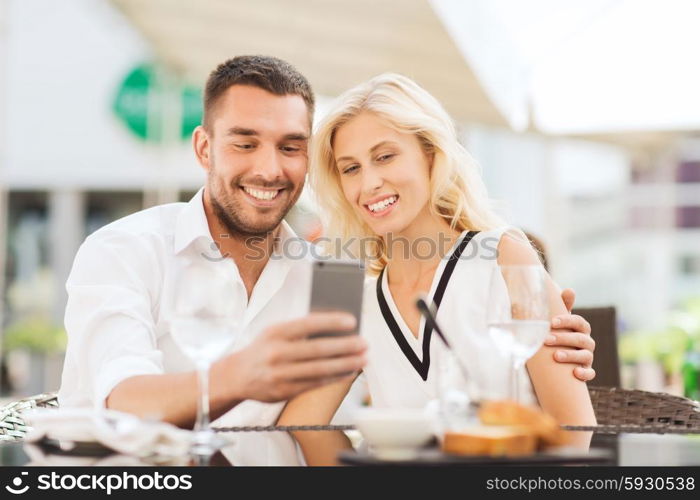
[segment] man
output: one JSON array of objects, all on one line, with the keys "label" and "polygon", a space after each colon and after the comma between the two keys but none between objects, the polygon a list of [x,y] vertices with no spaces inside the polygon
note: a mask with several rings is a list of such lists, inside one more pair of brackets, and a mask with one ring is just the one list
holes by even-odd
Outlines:
[{"label": "man", "polygon": [[[219,423],[227,425],[265,425],[274,423],[285,401],[299,393],[358,372],[364,364],[365,342],[358,336],[307,339],[313,333],[332,330],[354,330],[354,317],[343,313],[305,314],[310,286],[306,263],[279,254],[279,246],[296,237],[283,219],[301,194],[307,169],[307,152],[315,101],[307,80],[288,64],[275,58],[242,56],[223,63],[210,76],[205,87],[203,124],[193,134],[194,153],[207,176],[206,184],[190,202],[158,206],[118,220],[89,236],[78,251],[67,285],[68,299],[65,322],[69,340],[59,400],[63,406],[105,407],[163,420],[190,428],[196,412],[197,376],[190,361],[177,349],[169,332],[166,299],[172,292],[174,268],[183,263],[204,260],[232,274],[242,293],[237,305],[241,322],[228,353],[213,365],[210,374],[210,404],[213,419],[224,415]],[[239,435],[231,455],[236,464],[297,464],[295,447],[286,435],[278,434],[262,445],[250,435]],[[587,324],[580,316],[561,316],[559,328],[575,330],[581,333],[562,333],[558,345],[586,348],[578,351],[566,351],[570,363],[579,364],[577,377],[591,379],[592,345]],[[254,238],[258,247],[247,244]]]}]

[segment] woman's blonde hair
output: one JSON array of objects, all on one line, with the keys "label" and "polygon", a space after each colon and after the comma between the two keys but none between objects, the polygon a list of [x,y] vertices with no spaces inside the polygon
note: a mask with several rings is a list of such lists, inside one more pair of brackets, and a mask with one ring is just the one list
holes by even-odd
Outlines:
[{"label": "woman's blonde hair", "polygon": [[[343,194],[333,151],[334,135],[340,127],[362,112],[370,112],[378,116],[398,132],[416,135],[427,155],[431,158],[429,212],[446,220],[452,229],[459,231],[470,230],[487,230],[502,226],[504,222],[492,211],[489,198],[476,163],[458,140],[453,122],[439,102],[424,89],[407,77],[397,74],[385,73],[355,87],[341,95],[318,126],[310,147],[310,183],[317,198],[327,237],[347,241],[353,238],[353,243],[347,246],[355,256],[369,249],[370,261],[368,267],[371,274],[377,274],[387,263],[385,244],[355,213]],[[368,247],[359,249],[360,242]]]}]

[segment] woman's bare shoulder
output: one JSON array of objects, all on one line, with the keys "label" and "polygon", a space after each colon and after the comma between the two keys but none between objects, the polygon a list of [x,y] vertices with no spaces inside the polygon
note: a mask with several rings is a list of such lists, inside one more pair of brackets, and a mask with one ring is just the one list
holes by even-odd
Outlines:
[{"label": "woman's bare shoulder", "polygon": [[541,264],[538,254],[522,231],[513,228],[503,232],[498,245],[498,265],[534,265]]}]

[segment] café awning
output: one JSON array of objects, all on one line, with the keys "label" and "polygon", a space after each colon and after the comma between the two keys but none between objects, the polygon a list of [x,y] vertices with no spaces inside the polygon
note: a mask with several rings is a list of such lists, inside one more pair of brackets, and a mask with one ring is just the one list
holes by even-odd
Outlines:
[{"label": "caf\u00e9 awning", "polygon": [[327,0],[319,1],[255,0],[197,0],[112,0],[152,45],[158,58],[190,80],[200,84],[217,64],[233,56],[243,54],[269,54],[288,60],[304,73],[320,95],[335,96],[353,85],[380,73],[390,71],[400,72],[415,79],[436,96],[458,121],[503,126],[508,124],[502,113],[492,102],[427,0]]}]

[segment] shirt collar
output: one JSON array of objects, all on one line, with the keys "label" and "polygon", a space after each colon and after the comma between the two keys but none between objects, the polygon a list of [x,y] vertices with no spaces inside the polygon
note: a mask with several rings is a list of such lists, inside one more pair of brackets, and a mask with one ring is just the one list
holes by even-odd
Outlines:
[{"label": "shirt collar", "polygon": [[309,248],[309,243],[298,236],[286,221],[282,220],[273,253],[274,256],[278,257],[280,261],[288,262],[292,260],[304,260],[310,256]]},{"label": "shirt collar", "polygon": [[202,187],[185,206],[180,212],[177,218],[174,237],[174,253],[178,254],[194,242],[201,240],[206,240],[205,244],[210,245],[213,243],[204,209],[203,198],[204,187]]},{"label": "shirt collar", "polygon": [[[204,187],[202,187],[185,206],[177,217],[174,239],[174,253],[178,254],[195,242],[201,242],[203,250],[208,251],[215,250],[214,241],[209,230],[208,222],[205,214],[203,197]],[[291,255],[297,260],[301,256],[309,256],[308,243],[298,237],[289,224],[283,220],[280,225],[277,243],[273,253],[283,258],[279,260],[287,261]]]}]

